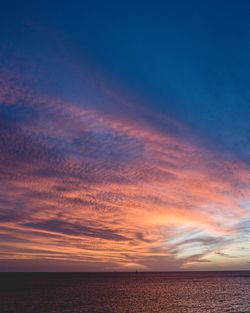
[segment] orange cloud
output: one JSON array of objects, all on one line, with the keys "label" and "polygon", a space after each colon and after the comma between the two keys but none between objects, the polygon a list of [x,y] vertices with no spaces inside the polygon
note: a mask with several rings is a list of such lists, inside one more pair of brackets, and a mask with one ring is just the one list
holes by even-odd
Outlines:
[{"label": "orange cloud", "polygon": [[[0,137],[1,203],[0,216],[1,260],[49,260],[63,262],[89,264],[97,264],[101,270],[141,268],[145,270],[156,269],[170,269],[205,262],[213,251],[237,238],[239,231],[238,226],[241,221],[249,217],[249,212],[243,205],[249,195],[249,169],[238,160],[225,160],[217,153],[199,145],[185,135],[187,128],[176,121],[160,119],[161,127],[156,123],[159,117],[155,116],[151,124],[148,119],[135,119],[131,112],[124,114],[112,114],[87,106],[83,103],[71,103],[36,94],[21,84],[18,79],[13,80],[3,72],[0,76],[0,100],[6,113]],[[196,250],[195,254],[189,256],[190,245]],[[184,238],[190,242],[179,243]],[[206,241],[207,236],[212,239]]]}]

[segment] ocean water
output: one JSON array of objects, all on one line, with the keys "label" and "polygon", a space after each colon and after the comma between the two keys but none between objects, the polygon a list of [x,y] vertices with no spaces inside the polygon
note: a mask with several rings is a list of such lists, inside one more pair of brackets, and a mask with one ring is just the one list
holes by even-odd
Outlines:
[{"label": "ocean water", "polygon": [[86,312],[95,313],[149,313],[154,312],[185,313],[201,313],[210,312],[222,313],[227,312],[250,313],[250,272],[207,272],[151,273],[0,273],[0,312],[37,313],[41,312],[66,313]]}]

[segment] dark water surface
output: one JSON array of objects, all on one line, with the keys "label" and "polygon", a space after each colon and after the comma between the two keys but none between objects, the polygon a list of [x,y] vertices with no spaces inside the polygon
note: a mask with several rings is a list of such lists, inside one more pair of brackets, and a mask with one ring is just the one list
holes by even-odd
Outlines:
[{"label": "dark water surface", "polygon": [[41,312],[66,313],[74,312],[107,313],[124,313],[128,312],[137,313],[159,312],[180,313],[184,312],[193,313],[213,312],[220,313],[229,312],[250,313],[250,272],[213,272],[157,273],[0,273],[0,312],[28,312],[37,313]]}]

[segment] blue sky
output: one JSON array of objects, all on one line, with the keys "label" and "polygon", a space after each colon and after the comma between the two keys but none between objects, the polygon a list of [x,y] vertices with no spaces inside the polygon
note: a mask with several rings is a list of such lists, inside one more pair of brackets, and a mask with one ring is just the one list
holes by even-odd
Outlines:
[{"label": "blue sky", "polygon": [[67,1],[34,3],[28,2],[7,5],[6,11],[2,11],[4,18],[1,23],[6,31],[1,34],[7,42],[11,41],[13,46],[28,46],[28,53],[35,53],[36,49],[51,49],[50,53],[55,53],[51,47],[46,47],[47,38],[43,38],[44,42],[36,41],[36,34],[26,26],[32,23],[45,28],[64,38],[80,59],[82,58],[109,77],[145,100],[148,106],[155,111],[173,116],[185,122],[207,139],[246,159],[250,156],[247,146],[249,142],[248,134],[249,100],[248,82],[249,78],[249,5],[244,0],[236,4],[235,1],[180,1],[171,2],[165,1],[140,3],[132,1],[120,3],[116,1],[85,1],[71,4]]}]

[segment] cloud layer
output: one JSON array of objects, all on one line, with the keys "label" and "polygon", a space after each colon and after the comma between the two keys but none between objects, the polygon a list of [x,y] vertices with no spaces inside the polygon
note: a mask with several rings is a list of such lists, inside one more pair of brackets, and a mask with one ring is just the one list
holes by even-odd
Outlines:
[{"label": "cloud layer", "polygon": [[126,101],[109,90],[105,84],[92,89],[93,99],[100,98],[105,105],[97,106],[89,103],[89,97],[72,101],[38,92],[28,82],[9,71],[1,70],[0,80],[0,256],[2,269],[27,268],[36,261],[35,269],[55,269],[55,263],[67,270],[167,270],[189,268],[217,268],[223,265],[228,268],[246,268],[249,254],[247,249],[249,216],[250,174],[248,166],[241,161],[224,156],[205,147],[200,139],[194,137],[188,128],[174,120],[155,115],[142,109],[134,114],[138,107],[136,103]]}]

